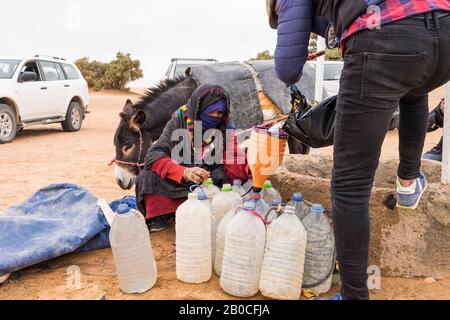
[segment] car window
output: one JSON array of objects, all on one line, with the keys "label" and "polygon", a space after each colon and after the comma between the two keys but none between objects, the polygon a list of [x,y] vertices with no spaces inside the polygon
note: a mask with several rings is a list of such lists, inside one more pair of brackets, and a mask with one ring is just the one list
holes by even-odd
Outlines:
[{"label": "car window", "polygon": [[42,79],[40,71],[36,62],[37,61],[34,61],[25,63],[22,68],[21,73],[26,72],[33,72],[37,74],[36,82],[37,81],[41,81]]},{"label": "car window", "polygon": [[17,67],[20,62],[19,60],[0,60],[0,79],[10,79],[12,78]]},{"label": "car window", "polygon": [[43,71],[45,80],[48,81],[54,81],[61,80],[59,77],[56,67],[55,63],[46,61],[41,61],[39,62]]},{"label": "car window", "polygon": [[343,64],[325,64],[324,71],[324,80],[327,81],[336,80],[340,80],[343,68]]},{"label": "car window", "polygon": [[185,76],[186,74],[186,70],[190,67],[196,64],[189,65],[187,64],[181,64],[176,66],[174,77],[176,78],[181,76]]},{"label": "car window", "polygon": [[67,79],[71,79],[71,80],[80,78],[79,77],[79,75],[75,68],[71,65],[67,64],[62,64],[63,69]]},{"label": "car window", "polygon": [[56,69],[60,80],[65,80],[66,78],[66,77],[62,68],[60,64],[59,63],[55,63]]}]

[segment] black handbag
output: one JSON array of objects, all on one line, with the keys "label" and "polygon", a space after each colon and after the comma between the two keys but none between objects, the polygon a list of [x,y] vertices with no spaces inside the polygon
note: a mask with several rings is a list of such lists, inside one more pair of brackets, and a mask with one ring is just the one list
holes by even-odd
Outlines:
[{"label": "black handbag", "polygon": [[292,106],[293,106],[290,114],[283,127],[283,130],[287,132],[292,137],[313,148],[320,148],[333,145],[334,141],[334,136],[337,96],[329,97],[316,106],[312,106],[308,104],[306,97],[302,95],[298,88],[295,86],[291,88]]}]

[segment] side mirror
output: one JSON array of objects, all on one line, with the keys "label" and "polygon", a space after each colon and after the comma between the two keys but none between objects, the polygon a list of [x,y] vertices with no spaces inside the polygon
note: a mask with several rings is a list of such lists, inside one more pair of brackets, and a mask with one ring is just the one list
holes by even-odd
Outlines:
[{"label": "side mirror", "polygon": [[22,73],[21,74],[19,78],[19,82],[27,82],[36,81],[37,79],[37,74],[34,72],[26,71]]}]

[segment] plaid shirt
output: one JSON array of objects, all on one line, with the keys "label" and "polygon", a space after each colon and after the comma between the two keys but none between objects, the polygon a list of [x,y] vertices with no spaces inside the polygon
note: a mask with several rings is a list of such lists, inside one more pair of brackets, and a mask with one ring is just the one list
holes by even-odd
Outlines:
[{"label": "plaid shirt", "polygon": [[[387,0],[377,5],[380,9],[380,25],[399,20],[418,14],[438,10],[445,10],[450,11],[450,0]],[[343,43],[346,38],[362,30],[373,28],[375,19],[374,12],[364,14],[351,24],[349,28],[344,32],[341,38],[341,43]]]}]

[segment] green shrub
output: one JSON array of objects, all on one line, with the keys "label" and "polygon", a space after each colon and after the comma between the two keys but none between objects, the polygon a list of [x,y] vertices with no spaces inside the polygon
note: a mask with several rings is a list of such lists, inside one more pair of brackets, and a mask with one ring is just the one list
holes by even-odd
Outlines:
[{"label": "green shrub", "polygon": [[137,80],[143,77],[143,72],[140,67],[140,61],[132,59],[130,54],[124,54],[120,52],[116,54],[116,59],[108,63],[101,62],[96,60],[91,61],[86,57],[77,60],[75,63],[80,70],[87,82],[90,88],[92,88],[97,91],[104,89],[111,89],[126,90],[129,82]]}]

